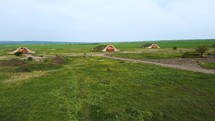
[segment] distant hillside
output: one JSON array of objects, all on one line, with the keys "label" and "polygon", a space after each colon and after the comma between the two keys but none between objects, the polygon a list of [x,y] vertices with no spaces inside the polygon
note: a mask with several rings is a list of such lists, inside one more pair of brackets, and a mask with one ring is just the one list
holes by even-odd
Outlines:
[{"label": "distant hillside", "polygon": [[0,39],[0,44],[4,45],[7,44],[7,45],[10,44],[8,45],[21,44],[80,44],[82,43],[72,42],[59,42],[45,41],[1,41]]}]

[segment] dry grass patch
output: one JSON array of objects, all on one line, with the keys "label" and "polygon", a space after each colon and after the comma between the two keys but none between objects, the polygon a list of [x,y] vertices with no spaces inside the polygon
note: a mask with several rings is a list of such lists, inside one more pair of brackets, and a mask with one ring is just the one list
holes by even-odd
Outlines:
[{"label": "dry grass patch", "polygon": [[24,81],[29,79],[38,77],[42,76],[46,74],[46,72],[40,71],[35,71],[35,72],[21,73],[14,73],[12,74],[10,79],[3,81],[3,83],[8,83],[12,84]]}]

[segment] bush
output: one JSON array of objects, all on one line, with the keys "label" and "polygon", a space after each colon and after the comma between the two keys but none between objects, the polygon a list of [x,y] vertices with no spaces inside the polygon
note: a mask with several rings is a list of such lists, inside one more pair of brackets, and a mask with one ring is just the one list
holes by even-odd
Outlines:
[{"label": "bush", "polygon": [[28,57],[27,59],[28,61],[32,61],[34,59],[32,57]]},{"label": "bush", "polygon": [[189,52],[185,52],[181,57],[184,58],[188,58],[190,54]]},{"label": "bush", "polygon": [[173,47],[173,50],[177,50],[177,47]]},{"label": "bush", "polygon": [[204,54],[208,49],[208,47],[206,46],[200,46],[196,48],[196,52],[200,53],[201,55],[202,58]]},{"label": "bush", "polygon": [[13,55],[19,56],[22,56],[22,52],[17,52]]}]

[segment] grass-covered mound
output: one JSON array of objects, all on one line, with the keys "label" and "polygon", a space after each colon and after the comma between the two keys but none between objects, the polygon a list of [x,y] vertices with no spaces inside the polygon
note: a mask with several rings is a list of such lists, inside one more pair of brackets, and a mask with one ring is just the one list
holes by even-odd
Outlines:
[{"label": "grass-covered mound", "polygon": [[69,60],[67,58],[59,56],[54,57],[52,60],[51,58],[51,63],[54,64],[62,65],[63,64],[67,64]]},{"label": "grass-covered mound", "polygon": [[19,59],[14,58],[16,59],[6,60],[5,60],[1,62],[0,63],[1,66],[13,66],[13,67],[25,65],[26,63],[26,61]]},{"label": "grass-covered mound", "polygon": [[40,63],[42,62],[34,62],[26,64],[22,66],[20,66],[17,68],[16,69],[17,72],[27,72],[36,71],[51,70],[59,69],[63,67],[63,65],[68,63],[68,59],[64,57],[58,56],[56,56],[56,57],[48,59],[44,62]]},{"label": "grass-covered mound", "polygon": [[108,45],[101,45],[94,47],[92,50],[92,52],[100,52]]},{"label": "grass-covered mound", "polygon": [[30,64],[26,64],[22,66],[17,67],[15,70],[15,72],[28,72],[37,71],[52,70],[59,69],[63,66],[49,63],[32,63]]},{"label": "grass-covered mound", "polygon": [[[39,71],[52,70],[59,69],[63,67],[63,65],[67,64],[69,60],[67,58],[59,56],[55,56],[57,57],[47,59],[43,62],[38,62],[31,60],[30,62],[28,58],[27,60],[17,59],[5,60],[1,62],[0,63],[1,65],[5,67],[5,71],[11,72],[9,71],[16,72],[26,72]],[[6,68],[7,67],[9,68]]]}]

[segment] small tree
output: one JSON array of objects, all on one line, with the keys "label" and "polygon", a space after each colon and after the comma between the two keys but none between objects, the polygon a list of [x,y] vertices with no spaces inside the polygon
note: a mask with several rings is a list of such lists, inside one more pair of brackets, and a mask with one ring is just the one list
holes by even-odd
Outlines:
[{"label": "small tree", "polygon": [[173,50],[177,50],[177,47],[173,47]]},{"label": "small tree", "polygon": [[201,54],[201,57],[205,57],[203,56],[204,54],[208,49],[208,47],[206,46],[200,46],[196,48],[196,51]]}]

